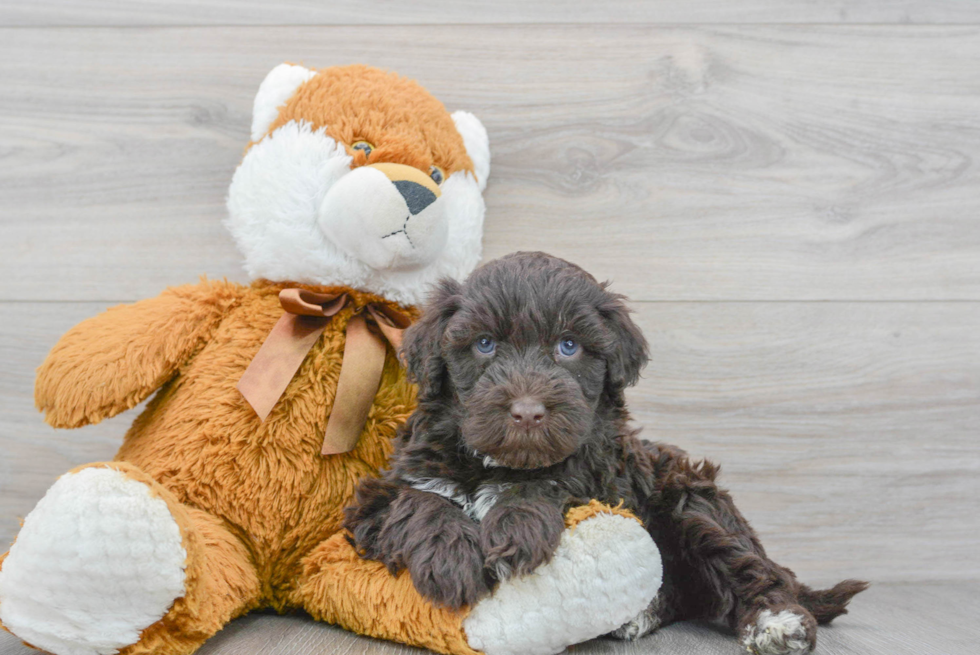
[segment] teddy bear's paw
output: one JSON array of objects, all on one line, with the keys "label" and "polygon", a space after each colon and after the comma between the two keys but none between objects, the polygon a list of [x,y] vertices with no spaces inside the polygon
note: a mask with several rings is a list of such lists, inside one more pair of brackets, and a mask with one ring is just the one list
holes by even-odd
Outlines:
[{"label": "teddy bear's paw", "polygon": [[0,571],[0,623],[26,642],[59,655],[107,655],[138,641],[142,630],[160,619],[184,592],[185,556],[180,530],[164,500],[152,494],[150,487],[115,469],[92,467],[64,475],[55,483],[28,516]]},{"label": "teddy bear's paw", "polygon": [[463,623],[470,647],[490,655],[549,655],[560,652],[570,645],[600,636],[618,628],[649,606],[660,587],[662,576],[660,553],[649,534],[636,520],[615,514],[600,513],[564,531],[552,558],[529,575],[510,578],[500,583],[493,595],[474,606]]},{"label": "teddy bear's paw", "polygon": [[798,606],[791,606],[777,611],[766,609],[762,611],[742,629],[740,641],[746,650],[754,655],[805,655],[811,652],[815,645],[816,621],[806,610]]}]

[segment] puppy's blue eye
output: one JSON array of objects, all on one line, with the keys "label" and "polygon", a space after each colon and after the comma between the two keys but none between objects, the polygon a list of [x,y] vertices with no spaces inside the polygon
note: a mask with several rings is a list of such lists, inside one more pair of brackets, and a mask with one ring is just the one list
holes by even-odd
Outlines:
[{"label": "puppy's blue eye", "polygon": [[494,340],[488,337],[482,337],[475,342],[476,349],[483,354],[490,354],[494,352],[496,344]]},{"label": "puppy's blue eye", "polygon": [[559,346],[559,350],[562,355],[568,357],[573,356],[579,349],[579,344],[575,340],[568,338],[561,340]]}]

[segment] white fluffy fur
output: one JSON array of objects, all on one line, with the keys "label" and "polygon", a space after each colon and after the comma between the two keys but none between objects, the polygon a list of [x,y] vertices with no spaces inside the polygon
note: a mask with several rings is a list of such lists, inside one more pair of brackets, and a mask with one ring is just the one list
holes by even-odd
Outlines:
[{"label": "white fluffy fur", "polygon": [[480,121],[471,113],[464,111],[455,111],[452,116],[457,130],[462,136],[467,153],[472,161],[481,192],[485,189],[490,170],[490,159],[489,140],[486,130]]},{"label": "white fluffy fur", "polygon": [[491,456],[485,455],[474,449],[469,449],[475,458],[476,457],[482,460],[482,464],[484,468],[497,468],[503,466]]},{"label": "white fluffy fur", "polygon": [[186,552],[182,545],[180,531],[163,499],[152,496],[148,487],[113,469],[90,468],[61,476],[28,516],[0,571],[0,622],[21,639],[58,655],[109,655],[137,641],[142,630],[162,618],[175,600],[184,594]]},{"label": "white fluffy fur", "polygon": [[406,201],[384,173],[374,167],[366,166],[351,171],[338,180],[327,193],[320,208],[318,223],[327,238],[351,257],[366,264],[374,270],[410,271],[430,264],[445,248],[448,229],[445,205],[438,199],[416,215],[410,214]]},{"label": "white fluffy fur", "polygon": [[476,521],[481,522],[490,510],[495,506],[501,494],[513,486],[509,483],[488,483],[480,485],[471,499],[471,504],[463,510]]},{"label": "white fluffy fur", "polygon": [[320,208],[333,185],[350,172],[350,159],[344,148],[320,130],[313,131],[308,123],[289,122],[251,147],[235,174],[229,192],[227,226],[245,257],[246,269],[250,277],[347,286],[373,292],[403,304],[418,304],[423,301],[432,283],[445,276],[462,279],[474,269],[480,258],[485,206],[478,182],[467,172],[453,173],[441,186],[442,195],[437,201],[446,217],[445,245],[428,264],[417,267],[375,268],[351,255],[328,237],[318,225]]},{"label": "white fluffy fur", "polygon": [[465,506],[469,502],[467,496],[459,487],[456,483],[442,478],[409,478],[405,481],[408,481],[414,489],[435,494],[447,499],[461,507]]},{"label": "white fluffy fur", "polygon": [[263,137],[272,123],[278,118],[279,108],[293,96],[298,87],[313,77],[317,73],[301,66],[286,64],[280,64],[271,71],[261,83],[253,104],[253,117],[251,129],[251,141],[257,141]]},{"label": "white fluffy fur", "polygon": [[805,655],[811,652],[802,616],[789,610],[783,610],[777,613],[765,609],[759,615],[754,625],[750,625],[743,634],[742,642],[748,651],[757,655]]},{"label": "white fluffy fur", "polygon": [[490,655],[550,655],[560,652],[570,645],[609,633],[636,616],[648,606],[660,588],[662,573],[659,551],[646,530],[636,521],[618,515],[602,514],[582,522],[573,530],[566,531],[552,560],[529,575],[503,581],[493,595],[475,606],[463,623],[470,647]]},{"label": "white fluffy fur", "polygon": [[508,483],[491,483],[480,485],[472,495],[468,495],[454,482],[440,478],[413,478],[408,480],[414,489],[437,494],[449,500],[460,507],[469,517],[478,522],[483,520],[486,515],[495,505],[501,493],[513,486]]}]

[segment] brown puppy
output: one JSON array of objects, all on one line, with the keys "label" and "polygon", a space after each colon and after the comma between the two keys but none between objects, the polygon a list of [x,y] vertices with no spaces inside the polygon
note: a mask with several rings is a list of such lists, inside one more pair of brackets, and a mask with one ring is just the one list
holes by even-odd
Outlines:
[{"label": "brown puppy", "polygon": [[566,509],[594,498],[613,505],[621,501],[641,518],[664,555],[664,585],[649,609],[614,634],[633,639],[673,620],[691,618],[723,620],[738,632],[745,647],[755,653],[806,653],[815,645],[817,623],[831,622],[867,584],[848,580],[827,591],[814,591],[797,581],[793,573],[768,559],[754,532],[732,503],[729,494],[714,484],[717,467],[707,462],[692,463],[680,448],[637,440],[625,405],[624,390],[635,382],[647,359],[646,343],[619,295],[613,294],[579,267],[542,253],[517,253],[483,265],[464,284],[444,280],[420,321],[406,333],[404,350],[411,376],[419,383],[419,406],[401,432],[390,467],[381,479],[362,481],[355,506],[348,510],[346,523],[361,554],[384,562],[393,572],[407,567],[418,590],[436,602],[455,608],[477,601],[500,579],[529,572],[548,560],[557,546]]}]

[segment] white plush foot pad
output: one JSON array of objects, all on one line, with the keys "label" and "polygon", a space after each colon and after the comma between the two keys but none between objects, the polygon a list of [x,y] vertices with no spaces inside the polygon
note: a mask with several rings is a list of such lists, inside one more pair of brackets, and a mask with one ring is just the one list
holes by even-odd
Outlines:
[{"label": "white plush foot pad", "polygon": [[802,616],[789,610],[785,610],[775,613],[769,610],[764,610],[759,615],[754,625],[750,625],[743,633],[742,643],[748,651],[756,655],[805,655],[811,652],[810,646]]},{"label": "white plush foot pad", "polygon": [[492,596],[477,604],[463,623],[470,647],[490,655],[550,655],[560,652],[570,645],[600,636],[620,627],[648,607],[662,584],[662,566],[659,551],[646,530],[635,520],[612,514],[601,514],[581,522],[575,529],[565,531],[553,559],[529,575],[502,582]]},{"label": "white plush foot pad", "polygon": [[149,487],[109,468],[89,468],[60,477],[28,516],[0,571],[0,622],[22,640],[59,655],[108,655],[138,641],[142,630],[162,618],[175,600],[183,595],[186,552],[182,546],[180,531],[164,500],[151,495]]}]

